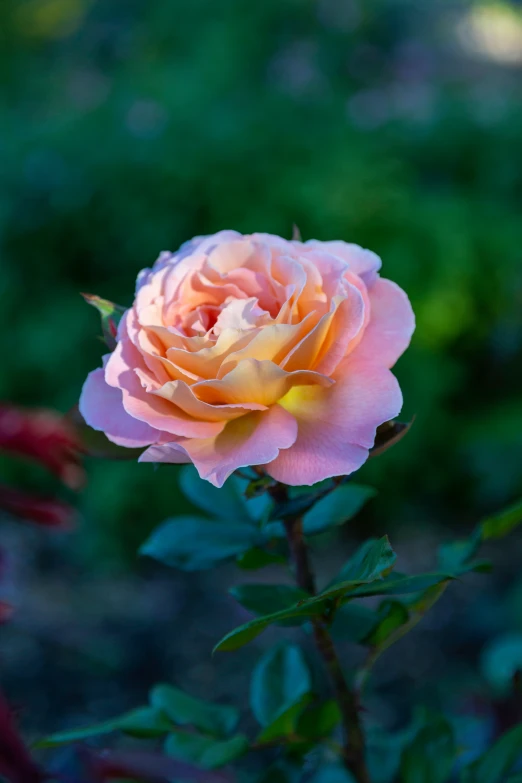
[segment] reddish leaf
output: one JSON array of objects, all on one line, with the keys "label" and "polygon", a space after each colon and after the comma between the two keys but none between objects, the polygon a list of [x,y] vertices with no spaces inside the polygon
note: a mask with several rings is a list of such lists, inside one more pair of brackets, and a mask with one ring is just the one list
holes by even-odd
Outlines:
[{"label": "reddish leaf", "polygon": [[15,516],[43,526],[62,530],[71,528],[74,524],[77,516],[76,511],[72,506],[56,499],[27,494],[20,491],[0,484],[0,509]]},{"label": "reddish leaf", "polygon": [[0,450],[32,459],[40,463],[57,476],[72,489],[78,489],[84,484],[84,473],[80,460],[81,444],[72,422],[61,415],[49,410],[35,410],[27,411],[3,402],[0,406]]}]

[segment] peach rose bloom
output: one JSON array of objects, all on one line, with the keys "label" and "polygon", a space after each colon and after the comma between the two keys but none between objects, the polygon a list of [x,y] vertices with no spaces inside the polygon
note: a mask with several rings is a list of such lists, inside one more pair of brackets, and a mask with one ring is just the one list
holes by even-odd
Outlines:
[{"label": "peach rose bloom", "polygon": [[344,242],[290,241],[268,234],[242,235],[231,230],[193,239],[173,254],[164,251],[151,269],[140,272],[134,304],[121,318],[115,351],[104,359],[104,367],[89,374],[81,394],[80,409],[89,426],[104,432],[111,441],[127,447],[148,447],[139,458],[143,462],[194,463],[201,477],[220,487],[234,469],[260,464],[271,477],[290,485],[309,485],[331,476],[351,474],[364,463],[375,440],[376,427],[398,415],[403,404],[400,388],[390,369],[409,344],[415,319],[407,295],[391,281],[379,278],[380,258],[372,252]]}]

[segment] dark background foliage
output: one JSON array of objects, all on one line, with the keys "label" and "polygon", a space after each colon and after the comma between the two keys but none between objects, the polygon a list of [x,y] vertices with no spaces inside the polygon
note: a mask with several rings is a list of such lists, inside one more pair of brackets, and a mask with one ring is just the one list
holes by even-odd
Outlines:
[{"label": "dark background foliage", "polygon": [[[128,305],[137,271],[194,235],[226,228],[290,235],[295,222],[305,238],[340,238],[372,248],[383,257],[383,273],[407,289],[418,318],[412,347],[395,368],[405,396],[404,417],[417,416],[413,430],[400,445],[363,468],[359,479],[378,488],[378,495],[347,533],[386,533],[403,543],[404,562],[428,564],[435,539],[470,529],[475,520],[517,497],[522,487],[522,92],[522,10],[519,3],[328,0],[193,0],[186,2],[119,0],[3,0],[0,10],[0,171],[1,354],[0,397],[21,404],[55,407],[65,412],[76,404],[85,374],[100,363],[98,317],[78,296],[85,290]],[[135,550],[157,523],[188,506],[178,493],[176,468],[90,460],[88,485],[79,502],[83,525],[73,536],[44,543],[41,536],[15,534],[6,523],[27,605],[5,645],[11,689],[18,698],[27,699],[28,666],[38,679],[38,729],[60,676],[71,690],[53,715],[54,728],[68,707],[103,717],[127,690],[129,702],[152,682],[157,671],[201,689],[211,684],[223,696],[223,679],[236,667],[232,660],[221,663],[219,685],[207,654],[213,641],[233,623],[224,590],[230,573],[184,578],[138,565]],[[448,632],[430,659],[436,627],[411,643],[410,655],[429,664],[419,677],[446,671],[445,655],[454,658],[454,644],[472,659],[486,634],[512,625],[516,611],[501,621],[491,595],[467,613],[471,630],[457,644],[454,633],[470,595],[466,592],[438,622]],[[1,460],[2,476],[46,488],[47,478],[20,462]],[[504,556],[504,579],[513,591],[517,543]],[[77,683],[78,673],[92,684],[87,690]]]}]

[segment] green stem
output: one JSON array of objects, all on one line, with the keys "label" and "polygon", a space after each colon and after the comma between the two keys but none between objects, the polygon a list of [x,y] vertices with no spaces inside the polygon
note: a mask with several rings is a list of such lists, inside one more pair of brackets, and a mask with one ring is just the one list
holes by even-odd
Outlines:
[{"label": "green stem", "polygon": [[[358,697],[350,688],[346,680],[325,619],[320,617],[311,619],[316,647],[327,669],[332,687],[341,712],[344,735],[342,758],[345,766],[358,783],[371,783],[365,760],[365,740],[360,719]],[[312,595],[316,593],[315,580],[301,518],[292,518],[284,522],[289,547],[295,571],[296,581],[299,587]],[[287,499],[287,488],[279,484],[270,491],[277,503]]]}]

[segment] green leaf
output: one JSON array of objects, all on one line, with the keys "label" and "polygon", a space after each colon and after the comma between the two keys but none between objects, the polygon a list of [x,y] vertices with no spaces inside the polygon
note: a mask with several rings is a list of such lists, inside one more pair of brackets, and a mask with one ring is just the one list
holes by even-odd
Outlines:
[{"label": "green leaf", "polygon": [[478,759],[462,771],[462,783],[503,783],[505,776],[509,774],[522,756],[522,724],[519,724],[505,734]]},{"label": "green leaf", "polygon": [[177,732],[169,735],[166,740],[164,748],[167,755],[196,765],[206,769],[212,769],[224,766],[245,754],[249,747],[248,739],[243,735],[237,735],[227,740],[217,740],[211,737],[185,732]]},{"label": "green leaf", "polygon": [[316,599],[310,599],[287,609],[257,618],[242,625],[234,629],[222,638],[214,648],[213,652],[222,651],[232,651],[238,649],[254,639],[270,625],[275,624],[298,617],[304,622],[310,617],[322,613],[326,607],[326,602],[322,602]]},{"label": "green leaf", "polygon": [[341,525],[356,515],[367,501],[375,496],[376,492],[373,488],[350,483],[338,487],[318,501],[305,515],[303,521],[303,530],[306,535],[312,535],[324,532],[333,527]]},{"label": "green leaf", "polygon": [[415,726],[413,732],[409,727],[399,732],[390,733],[379,727],[368,728],[367,735],[367,762],[372,783],[395,783],[398,779],[398,773],[403,749],[407,743],[411,742],[418,730]]},{"label": "green leaf", "polygon": [[118,730],[117,720],[111,720],[104,722],[76,729],[55,733],[38,741],[35,746],[38,748],[44,748],[58,746],[81,741],[91,738],[111,733]]},{"label": "green leaf", "polygon": [[301,601],[306,600],[310,597],[307,592],[290,585],[246,584],[242,584],[232,587],[229,591],[234,598],[244,607],[255,614],[260,615],[264,615],[288,609]]},{"label": "green leaf", "polygon": [[172,725],[167,715],[152,706],[135,709],[117,719],[117,729],[127,734],[137,737],[143,738],[160,736],[172,729]]},{"label": "green leaf", "polygon": [[522,522],[522,500],[501,512],[492,516],[481,522],[467,539],[462,540],[442,545],[439,549],[438,561],[440,568],[457,575],[471,571],[485,572],[491,570],[490,562],[482,560],[476,561],[471,560],[476,554],[482,543],[487,540],[502,538],[507,535]]},{"label": "green leaf", "polygon": [[248,517],[254,522],[265,522],[268,518],[273,502],[269,494],[265,492],[258,494],[247,493],[251,482],[237,475],[232,475],[228,481],[234,484],[244,506]]},{"label": "green leaf", "polygon": [[352,602],[348,602],[336,610],[334,619],[329,630],[336,641],[348,641],[356,643],[361,643],[369,634],[378,622],[378,616],[375,611],[365,606]]},{"label": "green leaf", "polygon": [[369,634],[364,640],[364,644],[373,647],[380,647],[388,640],[392,633],[405,624],[409,618],[409,612],[407,607],[402,603],[396,600],[386,600],[380,604],[377,614],[377,622]]},{"label": "green leaf", "polygon": [[501,694],[506,695],[513,689],[513,678],[517,672],[522,672],[522,634],[511,633],[503,635],[493,640],[483,651],[481,657],[481,668],[484,675],[490,685]]},{"label": "green leaf", "polygon": [[429,587],[409,600],[406,606],[402,602],[394,601],[386,601],[381,603],[377,613],[379,620],[366,639],[362,641],[370,646],[371,650],[364,664],[357,673],[355,679],[359,690],[363,689],[369,674],[376,662],[384,652],[416,626],[427,612],[441,596],[448,584],[448,579]]},{"label": "green leaf", "polygon": [[56,733],[38,742],[36,747],[52,747],[77,742],[118,731],[124,732],[133,736],[147,738],[161,736],[169,732],[172,728],[172,723],[161,711],[152,707],[143,707],[131,711],[117,718],[97,724],[72,730]]},{"label": "green leaf", "polygon": [[332,699],[326,701],[319,705],[311,705],[303,712],[298,721],[296,733],[302,738],[316,740],[329,736],[340,722],[342,718],[340,710],[336,701]]},{"label": "green leaf", "polygon": [[[269,625],[294,618],[304,619],[325,612],[327,608],[334,606],[336,602],[344,600],[348,595],[360,595],[359,590],[365,583],[377,580],[391,568],[395,559],[395,555],[386,536],[379,540],[371,540],[364,545],[349,562],[342,573],[352,577],[333,584],[320,594],[303,600],[288,608],[255,619],[231,631],[216,646],[213,651],[229,651],[237,649],[255,638]],[[385,580],[378,581],[381,590]],[[389,591],[387,585],[383,591]],[[372,594],[380,594],[378,590]]]},{"label": "green leaf", "polygon": [[239,555],[236,562],[238,566],[245,570],[257,570],[269,565],[286,563],[286,559],[283,555],[276,552],[271,552],[259,547],[254,547]]},{"label": "green leaf", "polygon": [[441,716],[435,716],[418,733],[412,743],[405,748],[402,754],[400,770],[401,783],[446,783],[450,777],[457,753],[452,728],[446,719]]},{"label": "green leaf", "polygon": [[[232,651],[238,649],[254,639],[270,625],[288,621],[294,618],[300,618],[303,623],[309,618],[325,612],[335,599],[342,600],[351,589],[355,590],[354,585],[359,586],[360,582],[349,582],[337,586],[335,591],[331,590],[327,593],[321,594],[303,601],[287,609],[257,618],[234,629],[221,639],[214,648],[214,652],[219,651]],[[377,590],[374,594],[380,594]]]},{"label": "green leaf", "polygon": [[388,574],[394,566],[396,559],[396,555],[389,542],[388,537],[384,536],[380,539],[369,539],[365,541],[343,567],[333,583],[334,586],[348,582],[370,582],[378,579]]},{"label": "green leaf", "polygon": [[269,726],[291,707],[300,702],[311,690],[311,680],[309,670],[299,647],[289,644],[283,644],[271,649],[262,656],[253,673],[251,683],[250,701],[253,713],[260,724],[265,727]]},{"label": "green leaf", "polygon": [[474,533],[467,539],[457,541],[441,545],[438,551],[438,565],[441,570],[458,575],[468,570],[468,563],[478,550],[482,540],[480,534]]},{"label": "green leaf", "polygon": [[239,718],[239,713],[234,707],[223,705],[216,705],[197,699],[170,685],[160,684],[153,688],[150,695],[150,701],[153,707],[161,711],[175,724],[179,726],[191,725],[212,735],[221,736],[229,734],[235,729]]},{"label": "green leaf", "polygon": [[425,590],[431,587],[444,584],[454,579],[454,575],[443,573],[431,573],[408,576],[396,573],[388,576],[381,581],[368,584],[364,584],[354,589],[350,594],[350,598],[380,595],[401,595],[411,593],[417,593]]},{"label": "green leaf", "polygon": [[194,571],[210,568],[219,562],[238,555],[246,551],[256,544],[257,532],[249,523],[228,522],[192,516],[181,516],[167,521],[156,529],[140,549],[140,554],[149,556],[166,564],[187,571]]},{"label": "green leaf", "polygon": [[330,479],[320,482],[311,488],[298,487],[290,488],[290,497],[286,502],[275,504],[269,517],[269,523],[265,529],[265,536],[278,538],[285,537],[285,531],[283,525],[276,520],[293,518],[304,515],[303,522],[303,530],[306,535],[318,534],[341,524],[354,516],[366,501],[375,495],[375,490],[369,487],[352,484],[346,485],[347,476],[338,483]]},{"label": "green leaf", "polygon": [[280,714],[267,726],[263,730],[257,738],[257,743],[262,744],[271,742],[282,737],[291,737],[296,734],[296,726],[300,716],[312,697],[308,692],[297,702],[289,707]]},{"label": "green leaf", "polygon": [[[298,487],[290,489],[290,497],[285,501],[274,505],[269,517],[269,521],[272,521],[295,518],[304,514],[318,501],[334,489],[336,485],[332,480],[328,480],[320,482],[313,486],[304,488]],[[275,536],[279,530],[279,535],[284,535],[284,530],[282,525],[273,525]]]},{"label": "green leaf", "polygon": [[245,504],[241,497],[237,484],[232,478],[225,482],[222,488],[218,489],[209,482],[200,478],[194,466],[188,465],[182,468],[180,472],[180,487],[185,496],[197,507],[207,512],[213,517],[217,517],[228,522],[237,523],[243,520],[249,521]]},{"label": "green leaf", "polygon": [[522,500],[521,500],[499,513],[491,516],[485,520],[480,524],[480,528],[483,540],[496,539],[501,538],[507,535],[517,526],[522,523]]},{"label": "green leaf", "polygon": [[115,304],[98,296],[84,293],[82,295],[86,302],[96,308],[100,314],[101,318],[103,337],[107,345],[111,351],[115,348],[117,343],[116,338],[118,325],[122,315],[126,312],[126,308]]},{"label": "green leaf", "polygon": [[205,754],[202,761],[204,766],[210,768],[222,767],[244,755],[249,750],[249,743],[248,739],[245,735],[239,734],[229,739],[215,744]]}]

